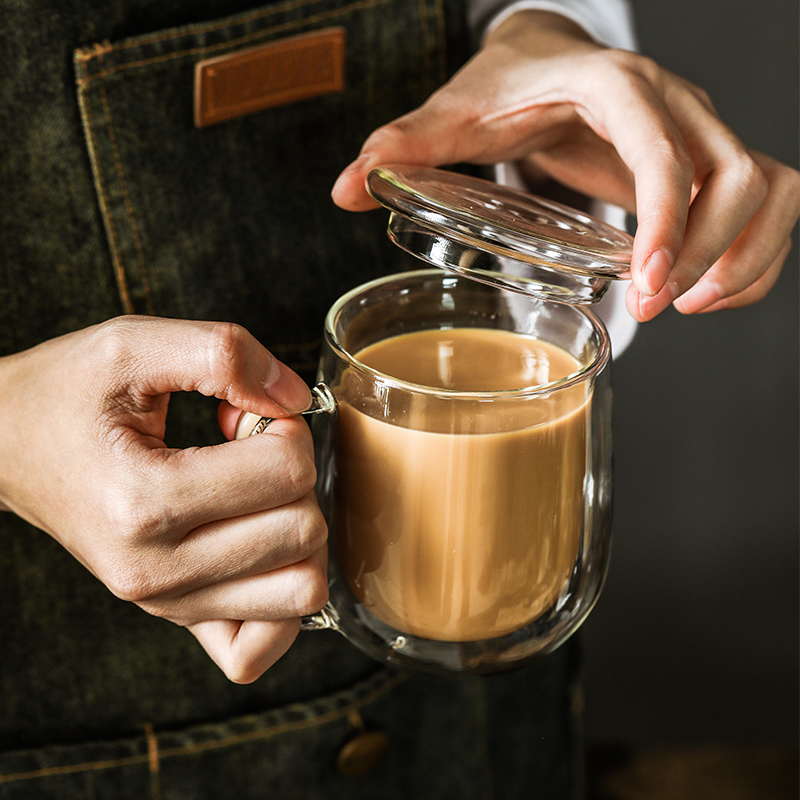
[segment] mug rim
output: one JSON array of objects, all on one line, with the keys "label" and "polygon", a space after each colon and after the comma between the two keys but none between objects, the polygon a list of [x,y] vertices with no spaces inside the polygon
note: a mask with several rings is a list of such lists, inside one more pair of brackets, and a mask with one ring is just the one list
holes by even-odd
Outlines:
[{"label": "mug rim", "polygon": [[562,306],[579,315],[587,318],[600,339],[599,347],[593,358],[578,370],[560,379],[543,384],[512,389],[488,391],[468,391],[433,387],[392,377],[361,362],[343,346],[335,332],[335,323],[340,313],[347,304],[363,294],[384,284],[400,280],[414,281],[423,278],[440,278],[444,280],[465,281],[499,292],[512,290],[486,286],[475,280],[445,269],[431,268],[388,274],[355,287],[338,298],[330,308],[325,317],[325,335],[334,351],[353,368],[388,386],[428,396],[477,401],[494,399],[527,398],[547,395],[573,387],[593,377],[611,361],[611,345],[609,333],[599,316],[590,309],[569,304],[542,300],[521,294],[534,304]]}]

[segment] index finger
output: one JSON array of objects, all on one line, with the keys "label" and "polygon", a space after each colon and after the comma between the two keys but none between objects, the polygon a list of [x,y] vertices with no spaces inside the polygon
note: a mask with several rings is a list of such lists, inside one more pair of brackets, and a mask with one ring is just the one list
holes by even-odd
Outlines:
[{"label": "index finger", "polygon": [[631,263],[631,277],[638,291],[647,296],[655,295],[662,289],[674,265],[683,244],[693,190],[696,169],[689,145],[666,100],[659,90],[667,79],[655,64],[628,53],[619,53],[612,62],[603,59],[594,73],[588,76],[584,94],[585,119],[598,135],[610,142],[631,171],[634,180],[637,224]]},{"label": "index finger", "polygon": [[310,390],[302,379],[277,359],[244,328],[232,323],[196,321],[132,316],[117,318],[94,328],[96,338],[95,357],[101,361],[100,368],[120,376],[115,389],[118,395],[126,394],[133,400],[169,394],[174,391],[193,391],[227,400],[236,406],[271,416],[283,416],[305,410],[311,402]]}]

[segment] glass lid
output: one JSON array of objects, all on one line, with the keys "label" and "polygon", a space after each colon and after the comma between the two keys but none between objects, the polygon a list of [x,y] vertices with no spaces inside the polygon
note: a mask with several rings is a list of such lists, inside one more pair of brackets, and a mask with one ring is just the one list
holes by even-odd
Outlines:
[{"label": "glass lid", "polygon": [[573,208],[486,180],[447,171],[415,166],[390,165],[373,169],[366,180],[369,193],[390,212],[388,232],[392,242],[416,257],[479,281],[544,299],[573,304],[596,303],[605,293],[611,280],[628,278],[633,240],[630,235]]}]

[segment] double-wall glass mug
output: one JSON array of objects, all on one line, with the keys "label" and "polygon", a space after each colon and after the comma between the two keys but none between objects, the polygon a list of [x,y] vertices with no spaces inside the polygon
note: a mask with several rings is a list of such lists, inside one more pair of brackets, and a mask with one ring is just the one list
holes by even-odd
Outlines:
[{"label": "double-wall glass mug", "polygon": [[[572,272],[554,268],[540,256],[509,247],[510,233],[530,245],[519,222],[534,201],[482,181],[433,170],[394,168],[376,171],[370,178],[371,192],[392,211],[389,234],[398,245],[442,269],[421,269],[385,277],[354,289],[334,303],[326,318],[312,421],[318,465],[317,495],[329,526],[329,604],[318,614],[303,620],[303,628],[333,628],[375,659],[404,667],[451,674],[499,672],[519,666],[556,648],[577,629],[597,600],[608,565],[611,528],[611,346],[604,324],[586,305],[601,296],[610,279],[624,275],[630,237],[551,203],[533,222],[557,228],[562,246],[557,261],[570,261]],[[583,235],[579,257],[595,263],[577,269],[563,249],[564,226],[553,225],[553,213],[567,213],[572,227],[591,225],[591,235],[623,258],[587,256]],[[471,229],[447,203],[455,195],[474,223]],[[497,209],[506,227],[497,233]],[[420,198],[436,207],[420,210]]]}]

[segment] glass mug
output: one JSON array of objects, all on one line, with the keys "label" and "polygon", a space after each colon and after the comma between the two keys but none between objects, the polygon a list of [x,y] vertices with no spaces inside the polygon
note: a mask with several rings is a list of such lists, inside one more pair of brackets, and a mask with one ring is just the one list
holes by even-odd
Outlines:
[{"label": "glass mug", "polygon": [[556,649],[582,623],[598,597],[608,564],[611,508],[611,435],[610,340],[603,324],[592,311],[510,292],[438,269],[393,274],[357,288],[340,298],[327,313],[314,405],[312,423],[317,456],[319,501],[329,526],[329,603],[320,613],[303,619],[303,629],[335,629],[373,658],[403,667],[450,674],[502,672]]}]

